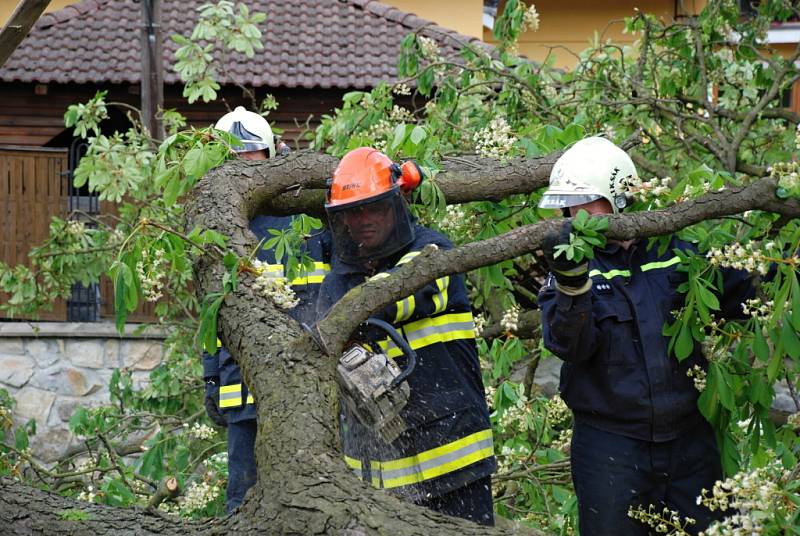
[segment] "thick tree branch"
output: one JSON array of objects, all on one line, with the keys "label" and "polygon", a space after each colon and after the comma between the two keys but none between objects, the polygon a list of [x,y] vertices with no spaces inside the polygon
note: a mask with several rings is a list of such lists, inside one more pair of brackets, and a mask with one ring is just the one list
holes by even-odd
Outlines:
[{"label": "thick tree branch", "polygon": [[[516,229],[502,235],[447,251],[438,251],[426,248],[423,253],[394,272],[392,277],[367,282],[352,290],[337,303],[317,326],[319,336],[328,352],[337,355],[349,336],[370,314],[403,297],[411,294],[429,282],[445,275],[465,272],[532,252],[539,248],[544,235],[558,225],[557,221],[549,220]],[[778,199],[774,194],[777,183],[775,178],[763,178],[744,188],[713,192],[696,200],[671,206],[662,210],[610,216],[607,237],[621,240],[669,234],[701,221],[741,213],[747,210],[766,210],[795,218],[800,217],[800,204],[796,200],[788,201]]]}]

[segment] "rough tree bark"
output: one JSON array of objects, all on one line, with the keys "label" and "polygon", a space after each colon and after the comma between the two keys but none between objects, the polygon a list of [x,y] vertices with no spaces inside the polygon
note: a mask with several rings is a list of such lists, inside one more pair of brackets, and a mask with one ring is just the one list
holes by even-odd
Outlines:
[{"label": "rough tree bark", "polygon": [[[544,222],[445,252],[430,249],[396,271],[392,277],[364,284],[347,294],[319,325],[315,335],[325,350],[295,322],[252,289],[253,278],[243,272],[237,290],[227,296],[218,316],[223,341],[240,363],[246,383],[253,389],[259,410],[257,449],[259,479],[237,516],[204,523],[184,523],[149,512],[118,509],[65,500],[4,479],[0,499],[0,532],[9,528],[16,534],[100,534],[126,532],[145,534],[257,534],[455,534],[536,533],[516,527],[491,530],[407,504],[384,492],[374,490],[352,475],[341,460],[337,426],[337,396],[334,378],[335,359],[352,330],[373,312],[445,274],[462,272],[535,251],[553,222]],[[329,156],[308,152],[261,163],[233,162],[209,173],[199,184],[187,206],[187,227],[211,228],[230,237],[229,247],[244,256],[256,245],[247,225],[248,218],[268,207],[283,205],[285,211],[308,210],[300,190],[320,190],[337,163]],[[666,234],[702,220],[759,209],[800,218],[800,202],[779,200],[774,196],[775,180],[765,177],[742,189],[712,193],[701,199],[658,211],[610,217],[609,236],[620,239]],[[529,192],[544,186],[553,163],[554,157],[502,163],[473,157],[448,160],[437,180],[451,203]],[[200,295],[220,290],[224,266],[215,256],[207,255],[195,261],[196,287]],[[90,521],[62,521],[58,513],[69,506],[89,513]]]}]

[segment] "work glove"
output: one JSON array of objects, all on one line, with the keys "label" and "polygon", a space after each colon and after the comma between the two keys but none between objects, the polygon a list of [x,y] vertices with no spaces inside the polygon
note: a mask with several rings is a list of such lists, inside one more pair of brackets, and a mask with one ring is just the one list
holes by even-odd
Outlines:
[{"label": "work glove", "polygon": [[571,221],[564,221],[558,232],[551,232],[544,236],[542,247],[547,264],[556,281],[556,288],[565,294],[573,296],[583,294],[591,288],[591,281],[588,276],[588,260],[584,258],[581,262],[568,259],[565,253],[560,253],[556,258],[556,247],[563,244],[568,246],[572,229]]},{"label": "work glove", "polygon": [[213,423],[221,427],[227,427],[228,425],[225,417],[221,412],[218,405],[219,395],[219,378],[212,378],[207,381],[205,392],[204,405],[207,415]]}]

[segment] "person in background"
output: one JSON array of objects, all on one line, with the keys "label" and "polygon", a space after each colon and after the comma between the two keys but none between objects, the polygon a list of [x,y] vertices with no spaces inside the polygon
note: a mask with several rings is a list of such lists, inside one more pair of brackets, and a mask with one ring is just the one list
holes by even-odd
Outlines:
[{"label": "person in background", "polygon": [[[226,510],[230,513],[242,503],[246,492],[256,481],[255,443],[257,414],[253,397],[242,380],[239,365],[219,340],[218,349],[215,355],[204,352],[203,357],[205,389],[205,408],[210,419],[219,426],[227,427],[228,481],[226,492]],[[266,160],[289,152],[289,148],[277,138],[264,117],[238,106],[234,111],[225,115],[216,123],[215,128],[235,135],[241,142],[232,148],[241,159],[251,161]],[[299,303],[287,313],[299,322],[313,323],[317,293],[323,279],[329,270],[329,240],[324,230],[305,240],[304,252],[314,260],[314,269],[290,282]],[[292,216],[282,217],[259,215],[249,222],[249,227],[259,240],[269,236],[269,229],[283,230],[291,226]],[[284,266],[276,261],[273,250],[258,249],[257,258],[266,265],[265,269],[276,277],[284,277]]]}]

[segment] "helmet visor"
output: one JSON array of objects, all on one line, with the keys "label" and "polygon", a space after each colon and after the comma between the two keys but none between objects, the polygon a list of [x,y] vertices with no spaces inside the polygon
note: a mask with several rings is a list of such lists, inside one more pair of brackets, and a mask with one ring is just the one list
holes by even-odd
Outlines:
[{"label": "helmet visor", "polygon": [[268,151],[269,146],[266,140],[262,140],[261,137],[249,131],[243,126],[241,122],[237,121],[230,128],[229,132],[239,138],[241,142],[238,144],[231,147],[236,153],[251,152],[263,150],[267,149]]},{"label": "helmet visor", "polygon": [[539,208],[555,209],[559,209],[586,204],[594,201],[603,197],[602,195],[596,194],[573,194],[551,193],[545,193],[538,204]]},{"label": "helmet visor", "polygon": [[396,188],[381,196],[366,201],[341,206],[327,207],[330,226],[333,237],[335,254],[343,261],[349,263],[356,263],[388,257],[412,242],[414,237],[411,219],[405,201]]}]

